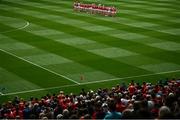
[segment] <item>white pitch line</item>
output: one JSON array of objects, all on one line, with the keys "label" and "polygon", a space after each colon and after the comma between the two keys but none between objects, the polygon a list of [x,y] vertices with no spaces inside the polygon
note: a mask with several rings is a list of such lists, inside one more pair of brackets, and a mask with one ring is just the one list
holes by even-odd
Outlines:
[{"label": "white pitch line", "polygon": [[19,30],[23,29],[29,26],[30,23],[27,21],[25,25],[21,27],[14,29],[2,32],[0,32],[1,33],[7,33]]},{"label": "white pitch line", "polygon": [[112,81],[125,79],[134,78],[142,77],[151,76],[163,74],[171,73],[180,72],[180,70],[176,70],[172,71],[162,72],[156,73],[148,74],[133,76],[120,78],[116,78],[103,80],[88,82],[82,83],[70,85],[66,85],[62,86],[53,87],[38,89],[30,90],[18,92],[14,92],[3,94],[1,95],[4,96],[12,95],[25,93],[34,92],[46,90],[56,89],[60,88],[71,87],[75,86],[84,85],[92,84],[104,82]]},{"label": "white pitch line", "polygon": [[2,49],[0,49],[0,51],[4,52],[5,53],[15,57],[29,63],[42,69],[47,71],[56,75],[64,78],[77,84],[81,84],[79,82],[75,81],[74,80],[63,75],[55,72],[46,68],[32,62],[25,59],[14,54]]},{"label": "white pitch line", "polygon": [[160,72],[158,73],[146,74],[142,75],[132,76],[120,78],[115,78],[103,80],[95,81],[83,83],[80,83],[81,85],[86,84],[101,83],[102,82],[112,81],[126,79],[134,78],[143,77],[152,76],[157,75],[171,73],[180,72],[180,70],[175,70],[173,71]]},{"label": "white pitch line", "polygon": [[67,87],[78,86],[78,84],[71,84],[73,85],[68,85],[53,87],[45,88],[35,89],[24,91],[17,92],[13,92],[5,94],[1,94],[1,96],[5,96],[12,95],[25,93],[34,92],[48,90],[55,89]]}]

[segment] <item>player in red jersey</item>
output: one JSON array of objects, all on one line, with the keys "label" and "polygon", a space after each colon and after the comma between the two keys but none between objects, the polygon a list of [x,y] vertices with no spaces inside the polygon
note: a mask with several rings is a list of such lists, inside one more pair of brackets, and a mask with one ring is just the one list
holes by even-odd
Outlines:
[{"label": "player in red jersey", "polygon": [[116,13],[116,8],[112,7],[111,10],[111,16],[114,17]]},{"label": "player in red jersey", "polygon": [[84,12],[92,14],[98,14],[106,16],[110,16],[114,17],[117,12],[116,8],[114,7],[108,7],[103,5],[103,7],[100,3],[99,5],[93,4],[83,4],[79,2],[74,2],[74,6],[73,7],[74,11]]}]

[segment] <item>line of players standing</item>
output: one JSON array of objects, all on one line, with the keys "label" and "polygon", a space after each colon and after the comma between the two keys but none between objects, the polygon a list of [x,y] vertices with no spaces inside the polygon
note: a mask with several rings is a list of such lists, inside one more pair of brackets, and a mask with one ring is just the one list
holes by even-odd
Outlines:
[{"label": "line of players standing", "polygon": [[115,7],[104,6],[103,4],[103,6],[99,4],[100,5],[92,4],[85,4],[78,2],[74,2],[74,6],[72,7],[74,7],[74,11],[84,12],[92,14],[98,14],[106,16],[112,16],[112,17],[116,15],[117,11]]}]

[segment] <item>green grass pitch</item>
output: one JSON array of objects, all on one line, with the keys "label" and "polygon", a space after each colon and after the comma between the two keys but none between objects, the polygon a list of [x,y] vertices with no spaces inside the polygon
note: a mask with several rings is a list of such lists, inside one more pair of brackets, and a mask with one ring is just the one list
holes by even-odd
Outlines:
[{"label": "green grass pitch", "polygon": [[[155,82],[158,80],[167,78],[180,77],[180,0],[80,0],[85,3],[93,3],[111,6],[115,6],[118,10],[116,17],[107,17],[99,15],[93,15],[85,13],[73,12],[73,0],[1,0],[0,3],[0,90],[4,95],[0,95],[0,102],[11,98],[17,95],[21,97],[37,96],[41,96],[47,93],[56,93],[60,90],[67,92],[79,92],[83,87],[87,90],[113,86],[119,83],[124,82],[128,83],[131,79],[137,82],[147,81],[148,82]],[[83,80],[80,79],[83,75]]]}]

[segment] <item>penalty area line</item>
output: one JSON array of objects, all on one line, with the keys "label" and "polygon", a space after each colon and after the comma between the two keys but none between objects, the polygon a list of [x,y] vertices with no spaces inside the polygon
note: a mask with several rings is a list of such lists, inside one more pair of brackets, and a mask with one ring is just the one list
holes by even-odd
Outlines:
[{"label": "penalty area line", "polygon": [[125,79],[135,78],[142,77],[153,76],[158,75],[171,73],[180,72],[180,70],[176,70],[172,71],[169,71],[156,73],[148,74],[133,76],[118,78],[109,79],[96,81],[82,83],[76,84],[68,85],[53,87],[46,88],[36,89],[24,91],[18,92],[14,92],[3,94],[0,96],[4,96],[13,95],[27,93],[41,91],[56,89],[64,88],[69,87],[73,87],[83,85],[93,84],[105,82],[112,81],[120,80]]},{"label": "penalty area line", "polygon": [[27,21],[25,25],[21,27],[10,30],[2,32],[0,32],[1,33],[7,33],[20,30],[25,28],[29,26],[31,24]]},{"label": "penalty area line", "polygon": [[7,54],[17,58],[31,64],[44,70],[56,75],[66,79],[73,82],[73,83],[80,84],[80,83],[68,77],[53,71],[41,66],[30,61],[16,55],[12,53],[2,49],[0,49],[0,51],[1,51]]}]

